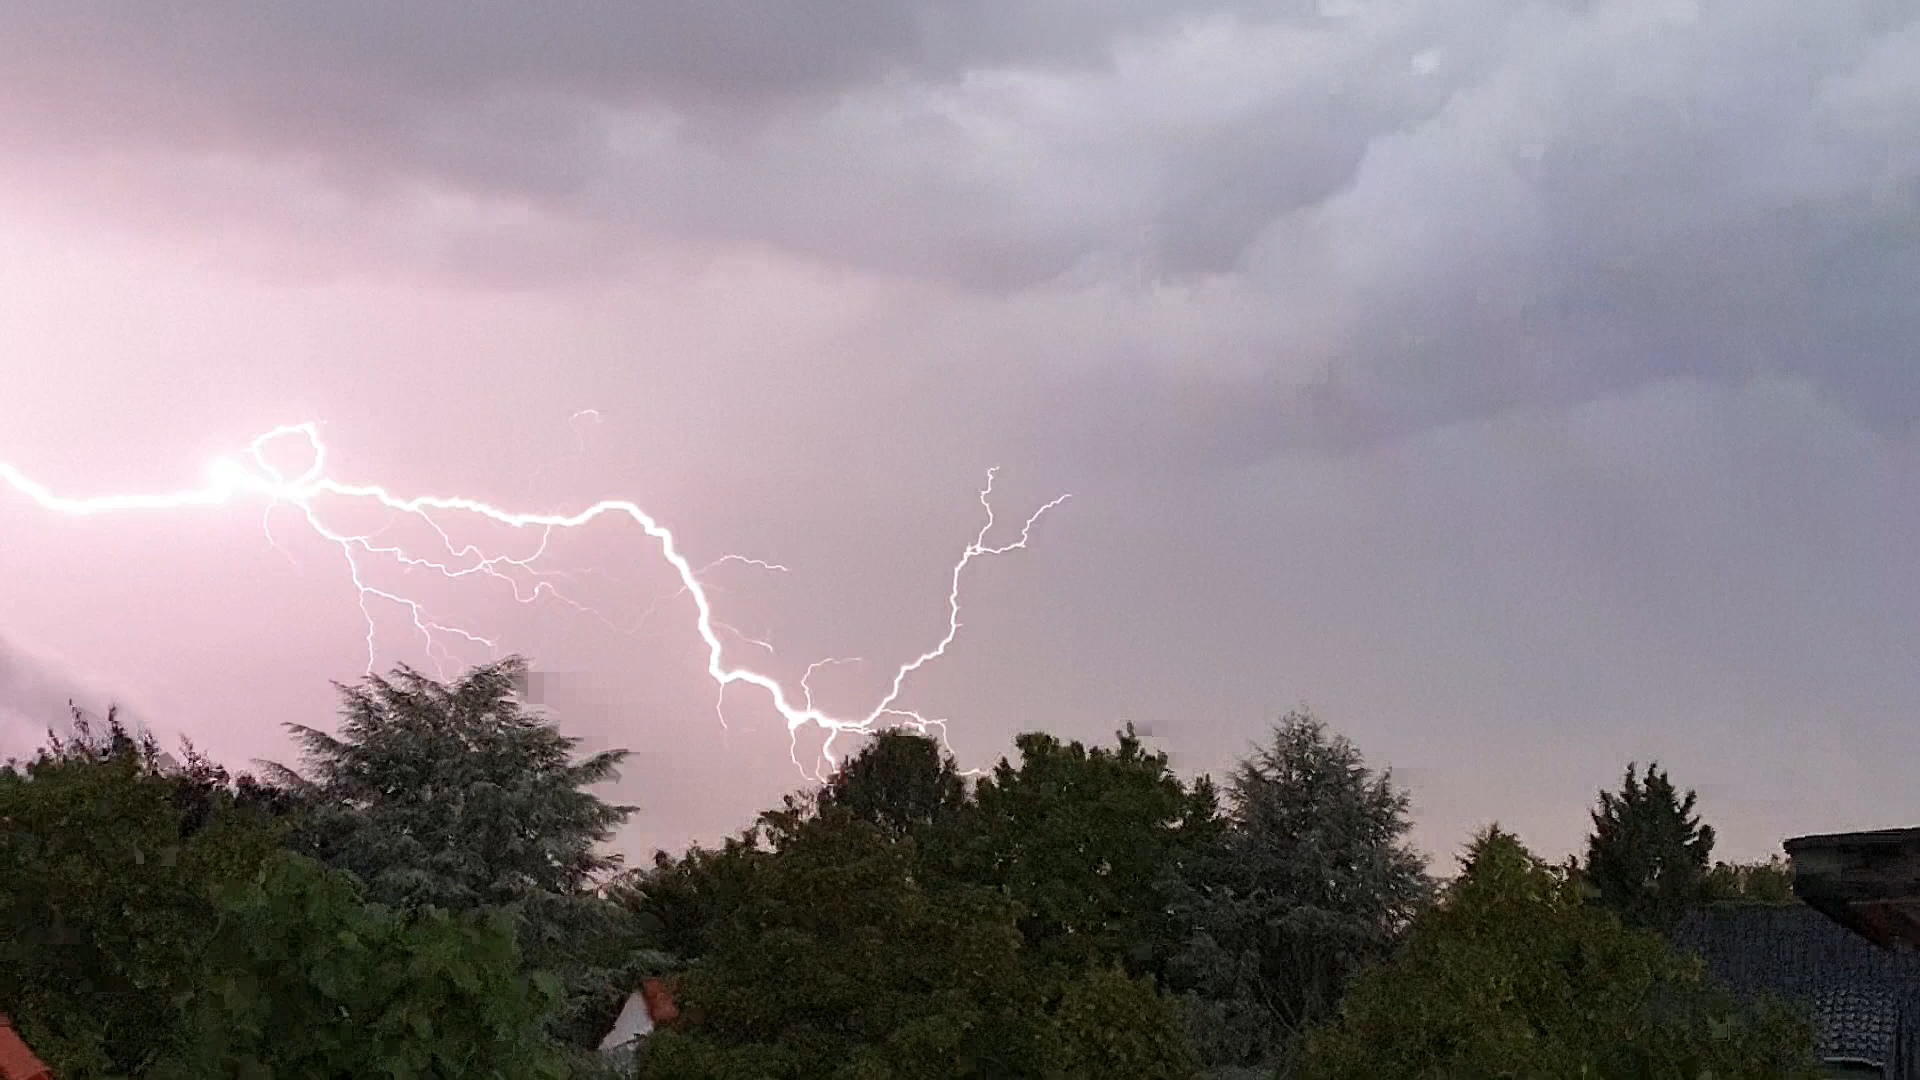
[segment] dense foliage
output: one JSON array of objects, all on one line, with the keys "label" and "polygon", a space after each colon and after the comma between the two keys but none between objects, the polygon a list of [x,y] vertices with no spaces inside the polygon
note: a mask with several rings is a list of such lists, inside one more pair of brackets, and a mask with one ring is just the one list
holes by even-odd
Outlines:
[{"label": "dense foliage", "polygon": [[265,824],[212,809],[191,825],[177,803],[189,798],[157,771],[157,748],[136,742],[111,718],[107,736],[96,742],[84,728],[72,742],[56,740],[32,762],[0,772],[0,906],[7,930],[0,938],[0,1005],[64,1076],[143,1072],[176,1049],[182,1000],[194,994],[221,923],[213,886],[254,875],[277,846]]},{"label": "dense foliage", "polygon": [[157,751],[111,722],[105,740],[55,741],[32,763],[0,773],[0,905],[8,931],[0,948],[0,1005],[62,1077],[121,1076],[385,1075],[399,1077],[530,1077],[562,1075],[562,1058],[541,1030],[558,990],[522,968],[510,922],[429,908],[410,919],[364,901],[360,882],[280,847],[284,829],[254,788],[226,784],[206,769],[166,769]]},{"label": "dense foliage", "polygon": [[1165,754],[1148,752],[1131,729],[1120,732],[1115,748],[1089,747],[1036,733],[1018,737],[1019,765],[1003,760],[976,787],[973,835],[969,839],[967,871],[971,879],[998,889],[1018,906],[1025,945],[1044,960],[1080,969],[1118,963],[1134,974],[1160,975],[1180,936],[1163,897],[1169,876],[1189,871],[1215,847],[1221,832],[1212,785],[1204,780],[1189,787],[1172,773]]},{"label": "dense foliage", "polygon": [[685,980],[686,1024],[650,1045],[643,1072],[649,1076],[1185,1077],[1198,1071],[1173,1003],[1126,967],[1152,967],[1152,941],[1169,939],[1154,906],[1157,884],[1188,832],[1212,816],[1130,732],[1115,751],[1029,735],[1020,739],[1021,764],[1003,763],[971,793],[933,740],[894,732],[874,739],[811,800],[791,800],[754,830],[719,848],[666,859],[634,884],[637,907],[696,963]]},{"label": "dense foliage", "polygon": [[1355,982],[1336,1022],[1312,1036],[1298,1075],[1315,1080],[1372,1080],[1379,1077],[1703,1078],[1789,1078],[1817,1076],[1805,1021],[1777,1007],[1740,1002],[1708,981],[1698,961],[1674,954],[1657,934],[1625,927],[1612,913],[1584,902],[1576,881],[1530,854],[1513,836],[1492,827],[1476,840],[1442,902],[1420,918],[1397,955]]},{"label": "dense foliage", "polygon": [[559,1003],[561,989],[552,975],[527,973],[520,964],[512,915],[501,911],[481,918],[428,907],[410,916],[364,900],[358,879],[291,853],[279,853],[248,882],[222,890],[218,927],[196,990],[180,1026],[183,1044],[177,1059],[147,1075],[186,1078],[218,1075],[557,1078],[567,1075],[566,1057],[543,1033],[543,1020]]},{"label": "dense foliage", "polygon": [[554,1021],[557,1035],[582,1046],[596,1040],[639,975],[660,962],[597,887],[619,863],[603,846],[633,808],[610,804],[588,789],[613,778],[627,751],[611,749],[576,761],[577,740],[563,735],[550,720],[525,708],[515,692],[528,671],[524,659],[514,657],[473,669],[448,686],[402,666],[389,677],[369,676],[358,684],[339,687],[344,707],[337,735],[289,724],[305,751],[306,774],[280,766],[277,771],[306,808],[296,842],[300,850],[362,879],[371,898],[408,912],[433,907],[462,913],[511,907],[528,961],[562,978],[565,1006]]},{"label": "dense foliage", "polygon": [[1775,856],[1764,863],[1716,863],[1704,881],[1704,897],[1714,902],[1739,902],[1777,904],[1790,904],[1798,902],[1793,887],[1793,872],[1784,859]]},{"label": "dense foliage", "polygon": [[[1496,829],[1477,839],[1457,880],[1438,892],[1409,840],[1409,796],[1312,715],[1286,715],[1217,788],[1205,777],[1182,779],[1129,728],[1106,746],[1025,733],[1012,756],[971,781],[934,739],[904,731],[874,735],[819,789],[790,795],[735,837],[621,874],[605,843],[629,812],[592,792],[615,775],[622,751],[587,756],[514,693],[526,666],[512,658],[443,684],[406,669],[344,688],[337,732],[298,728],[304,769],[236,777],[188,747],[179,761],[109,718],[0,771],[0,1006],[63,1079],[116,1076],[646,1077],[667,1080],[1115,1078],[1564,1076],[1714,1078],[1800,1075],[1811,1056],[1801,1017],[1728,997],[1656,935],[1691,904],[1719,900],[1793,902],[1785,864],[1709,865],[1713,833],[1658,769],[1602,796],[1585,862],[1550,868]],[[621,1066],[588,1054],[643,975],[668,975],[680,1012]]]},{"label": "dense foliage", "polygon": [[1039,1018],[1045,1004],[1025,969],[1012,906],[986,889],[932,888],[914,877],[912,841],[890,842],[878,825],[831,811],[787,830],[776,846],[758,855],[752,894],[722,917],[710,952],[684,982],[687,1030],[655,1039],[646,1058],[648,1076],[798,1078],[832,1075],[842,1067],[852,1076],[1021,1076],[1051,1053]]}]

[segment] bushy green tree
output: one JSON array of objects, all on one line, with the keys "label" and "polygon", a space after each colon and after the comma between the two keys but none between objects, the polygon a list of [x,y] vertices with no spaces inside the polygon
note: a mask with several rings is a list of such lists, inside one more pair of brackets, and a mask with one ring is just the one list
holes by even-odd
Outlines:
[{"label": "bushy green tree", "polygon": [[69,701],[70,730],[65,737],[52,730],[35,760],[42,762],[130,762],[139,774],[152,778],[163,778],[176,808],[182,813],[181,831],[188,836],[225,809],[240,809],[276,819],[291,817],[299,807],[291,791],[247,773],[234,774],[199,751],[189,739],[182,738],[180,759],[164,752],[150,732],[133,732],[120,720],[118,706],[110,706],[100,723],[78,706]]},{"label": "bushy green tree", "polygon": [[211,888],[252,875],[277,848],[278,835],[260,816],[232,813],[211,797],[206,815],[194,822],[183,812],[181,787],[157,767],[158,753],[150,740],[137,740],[112,718],[99,739],[81,722],[76,739],[54,739],[32,762],[0,770],[0,1008],[63,1077],[142,1074],[177,1043],[181,1003],[199,991],[206,953],[223,932]]},{"label": "bushy green tree", "polygon": [[363,879],[372,900],[407,911],[430,906],[461,912],[511,906],[520,914],[521,946],[529,963],[562,976],[568,1004],[556,1019],[556,1031],[578,1045],[596,1040],[640,975],[657,964],[623,911],[600,894],[601,879],[619,864],[602,847],[633,808],[611,804],[589,789],[614,777],[627,751],[614,749],[577,759],[578,740],[562,734],[551,720],[524,706],[517,692],[528,670],[524,658],[514,657],[473,669],[449,685],[405,667],[340,688],[344,708],[338,735],[290,724],[305,752],[305,775],[283,767],[278,771],[304,805],[300,849]]},{"label": "bushy green tree", "polygon": [[507,913],[453,915],[428,907],[409,916],[363,903],[358,881],[284,850],[272,807],[255,804],[207,765],[169,766],[149,741],[132,737],[110,717],[104,738],[55,739],[32,763],[0,771],[0,1005],[62,1078],[342,1075],[436,1078],[555,1076],[561,1059],[542,1031],[552,990],[522,970]]},{"label": "bushy green tree", "polygon": [[1655,933],[1625,928],[1611,912],[1584,902],[1579,887],[1566,873],[1532,856],[1513,836],[1494,827],[1477,838],[1442,903],[1422,916],[1394,957],[1354,982],[1337,1018],[1311,1035],[1294,1075],[1312,1080],[1372,1080],[1379,1077],[1437,1080],[1465,1077],[1593,1078],[1600,1080],[1817,1077],[1810,1024],[1782,1006],[1744,1003],[1710,981],[1698,960],[1675,953]]},{"label": "bushy green tree", "polygon": [[612,893],[658,947],[681,962],[695,962],[708,955],[718,945],[732,914],[754,897],[759,871],[769,854],[762,845],[763,831],[757,826],[725,841],[717,849],[694,845],[679,857],[656,851],[652,867],[625,876],[613,886]]},{"label": "bushy green tree", "polygon": [[1211,1067],[1273,1064],[1305,1028],[1331,1014],[1350,980],[1367,964],[1382,960],[1432,893],[1423,858],[1408,845],[1409,799],[1387,773],[1370,770],[1358,749],[1305,712],[1294,712],[1279,720],[1266,743],[1237,765],[1227,786],[1228,829],[1218,856],[1183,880],[1174,910],[1189,932],[1171,972],[1183,992],[1196,1041]]},{"label": "bushy green tree", "polygon": [[545,1036],[544,1019],[560,1002],[561,988],[551,975],[525,973],[519,962],[514,917],[507,911],[456,914],[430,907],[409,914],[364,902],[358,879],[291,853],[278,853],[253,880],[221,890],[218,931],[208,952],[201,984],[185,1010],[183,1043],[146,1073],[158,1079],[198,1080],[211,1076],[380,1076],[426,1080],[535,1080],[567,1076],[567,1057]]},{"label": "bushy green tree", "polygon": [[945,1080],[949,1078],[1055,1078],[1081,1080],[1119,1076],[1181,1080],[1193,1076],[1192,1058],[1172,1005],[1147,984],[1113,971],[1089,971],[1072,978],[1027,956],[1016,920],[1018,907],[994,889],[953,884],[933,889],[916,879],[913,840],[894,838],[873,822],[831,808],[782,832],[773,848],[757,852],[750,892],[721,916],[708,953],[684,976],[681,1027],[653,1035],[642,1052],[640,1076],[692,1080],[752,1077],[758,1080],[810,1080],[821,1077]]},{"label": "bushy green tree", "polygon": [[1790,864],[1777,855],[1764,862],[1746,863],[1717,862],[1708,874],[1704,886],[1704,897],[1711,902],[1731,902],[1789,904],[1798,902],[1793,887],[1794,876]]},{"label": "bushy green tree", "polygon": [[891,730],[875,734],[815,791],[786,797],[780,808],[763,813],[752,827],[714,847],[693,846],[679,856],[657,851],[651,868],[624,876],[615,887],[616,897],[639,917],[653,940],[682,960],[697,960],[712,951],[715,933],[738,907],[752,898],[769,851],[822,814],[835,814],[874,826],[888,841],[912,839],[916,880],[933,889],[967,879],[960,857],[962,843],[975,822],[971,794],[955,763],[936,740],[915,732]]},{"label": "bushy green tree", "polygon": [[1211,782],[1184,783],[1171,771],[1166,754],[1148,751],[1131,727],[1118,733],[1116,747],[1087,746],[1034,732],[1017,737],[1018,765],[1004,759],[977,786],[974,826],[968,839],[970,879],[997,889],[1021,906],[1020,926],[1028,947],[1039,957],[1080,971],[1121,962],[1131,974],[1159,975],[1183,934],[1170,916],[1165,894],[1169,880],[1210,855],[1222,832]]},{"label": "bushy green tree", "polygon": [[1642,777],[1634,765],[1629,765],[1619,792],[1600,792],[1598,805],[1591,813],[1593,827],[1581,876],[1599,904],[1615,912],[1627,925],[1670,932],[1689,908],[1705,899],[1715,831],[1702,823],[1695,810],[1696,792],[1679,793],[1665,772],[1650,764]]},{"label": "bushy green tree", "polygon": [[917,732],[896,729],[876,733],[860,751],[846,759],[814,796],[819,809],[838,809],[877,826],[892,837],[913,837],[923,842],[936,832],[955,826],[969,807],[969,791],[956,763],[937,740]]},{"label": "bushy green tree", "polygon": [[1118,968],[1088,972],[1068,984],[1053,1015],[1062,1050],[1061,1075],[1079,1080],[1103,1080],[1123,1077],[1132,1080],[1185,1080],[1200,1075],[1200,1061],[1186,1035],[1179,1013],[1148,979],[1130,977]]},{"label": "bushy green tree", "polygon": [[[1154,885],[1174,847],[1191,796],[1128,734],[1118,750],[1092,750],[1039,737],[1024,737],[1022,768],[1004,762],[976,804],[937,743],[913,734],[894,734],[872,741],[812,797],[794,798],[721,848],[657,857],[654,868],[625,882],[635,907],[675,951],[694,960],[684,979],[684,1024],[649,1041],[642,1075],[668,1077],[1050,1077],[1188,1077],[1195,1069],[1178,1013],[1153,985],[1113,966],[1135,945],[1128,927],[1157,934]],[[1053,902],[1048,919],[1031,920],[1030,898]],[[1072,904],[1063,882],[1085,891]]]},{"label": "bushy green tree", "polygon": [[891,840],[878,825],[835,810],[794,826],[757,865],[751,892],[722,916],[705,957],[685,976],[685,1030],[652,1037],[644,1054],[642,1076],[806,1078],[835,1076],[912,1077],[1019,1077],[1053,1052],[1037,1022],[1045,1003],[1024,970],[1012,905],[987,890],[931,890],[914,878],[912,840]]}]

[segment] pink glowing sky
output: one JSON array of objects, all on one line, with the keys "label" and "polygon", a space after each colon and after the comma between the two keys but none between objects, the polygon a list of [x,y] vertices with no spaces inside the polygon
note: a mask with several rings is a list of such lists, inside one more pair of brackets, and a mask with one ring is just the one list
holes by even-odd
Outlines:
[{"label": "pink glowing sky", "polygon": [[[729,565],[712,576],[721,618],[779,646],[769,670],[792,680],[818,656],[867,657],[815,679],[828,704],[859,712],[944,625],[946,571],[978,525],[977,484],[997,464],[1004,516],[1073,491],[1022,553],[976,567],[954,653],[911,684],[910,704],[947,717],[963,764],[988,765],[1027,727],[1092,739],[1135,721],[1192,770],[1220,770],[1286,708],[1305,701],[1413,787],[1421,845],[1444,855],[1494,817],[1556,855],[1578,843],[1592,796],[1633,758],[1657,757],[1701,797],[1729,855],[1765,856],[1786,834],[1920,821],[1904,751],[1920,691],[1920,364],[1920,150],[1920,17],[1900,4],[1619,0],[1303,4],[1196,0],[834,3],[797,21],[731,4],[514,4],[208,3],[116,13],[82,2],[0,19],[0,458],[68,495],[177,488],[276,423],[322,423],[338,477],[546,512],[632,497],[678,531],[695,563],[734,551],[790,566],[785,576]],[[332,688],[364,667],[362,618],[336,555],[282,516],[268,545],[257,507],[65,520],[0,489],[0,750],[26,752],[69,697],[118,702],[230,762],[291,755],[281,724],[330,722]],[[442,611],[555,672],[549,705],[572,733],[635,753],[615,793],[642,808],[622,842],[632,856],[729,831],[799,783],[778,718],[742,690],[719,727],[687,610],[668,605],[637,635],[478,586],[423,590]],[[612,522],[567,537],[553,558],[611,618],[633,618],[670,580],[644,536]],[[381,663],[423,661],[399,614],[385,611]]]}]

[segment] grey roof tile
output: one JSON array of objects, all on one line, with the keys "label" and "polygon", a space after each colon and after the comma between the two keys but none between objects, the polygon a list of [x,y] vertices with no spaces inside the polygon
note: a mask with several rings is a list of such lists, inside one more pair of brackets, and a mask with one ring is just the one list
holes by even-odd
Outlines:
[{"label": "grey roof tile", "polygon": [[1821,1057],[1866,1059],[1892,1065],[1916,1060],[1915,1020],[1920,1018],[1920,957],[1883,950],[1805,905],[1733,904],[1708,907],[1692,912],[1673,934],[1674,944],[1700,955],[1714,977],[1741,992],[1769,994],[1808,1006],[1816,1026]]}]

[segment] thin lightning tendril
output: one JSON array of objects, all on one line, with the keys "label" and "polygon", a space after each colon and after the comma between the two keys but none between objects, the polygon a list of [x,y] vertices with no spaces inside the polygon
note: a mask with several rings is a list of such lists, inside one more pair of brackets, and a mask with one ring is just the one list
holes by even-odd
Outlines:
[{"label": "thin lightning tendril", "polygon": [[[998,546],[987,543],[996,521],[991,499],[998,468],[990,468],[978,497],[987,519],[952,567],[947,598],[948,620],[943,636],[935,644],[896,669],[885,693],[866,713],[840,717],[815,704],[810,678],[824,666],[859,662],[857,658],[832,658],[811,663],[799,681],[797,702],[777,678],[728,660],[721,632],[773,654],[771,642],[749,636],[716,617],[704,576],[721,565],[736,563],[772,572],[788,572],[787,566],[731,553],[697,567],[680,551],[674,534],[630,500],[603,500],[572,514],[513,513],[472,497],[443,495],[399,496],[378,485],[344,483],[326,475],[327,449],[315,423],[278,426],[252,440],[243,459],[217,458],[205,486],[169,493],[112,495],[78,498],[59,495],[11,465],[0,461],[0,480],[46,510],[68,516],[223,507],[245,496],[265,499],[261,525],[269,544],[299,566],[274,538],[272,513],[283,506],[298,511],[314,532],[341,552],[366,626],[367,672],[373,672],[377,655],[376,602],[383,601],[404,610],[436,667],[453,658],[442,638],[456,638],[498,654],[496,640],[434,619],[421,602],[368,581],[362,560],[383,557],[407,570],[431,571],[454,580],[480,575],[507,583],[516,602],[529,605],[545,596],[624,633],[635,634],[662,603],[690,596],[695,610],[694,627],[706,649],[705,673],[715,683],[717,715],[724,726],[726,689],[741,683],[758,689],[787,724],[795,766],[803,769],[797,751],[799,729],[812,724],[825,734],[820,758],[832,767],[836,738],[896,725],[945,734],[947,720],[927,717],[900,704],[909,678],[944,655],[961,631],[960,598],[962,577],[975,558],[1024,550],[1039,519],[1072,497],[1061,494],[1027,516],[1016,539]],[[624,627],[562,592],[553,581],[571,581],[569,574],[532,565],[547,554],[556,529],[575,529],[608,516],[625,516],[653,540],[681,582],[677,592],[657,598],[632,625]],[[433,531],[444,550],[430,555],[413,553],[398,542],[381,540],[387,526],[368,533],[341,532],[324,523],[314,504],[323,496],[377,505],[390,513],[415,518]],[[473,544],[457,544],[435,515],[464,514],[533,533],[538,539],[524,555],[488,554]],[[305,471],[290,478],[266,456],[270,445],[293,436],[303,438],[313,458]]]}]

